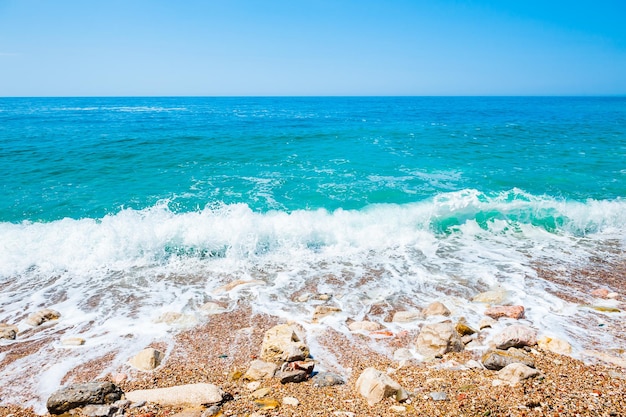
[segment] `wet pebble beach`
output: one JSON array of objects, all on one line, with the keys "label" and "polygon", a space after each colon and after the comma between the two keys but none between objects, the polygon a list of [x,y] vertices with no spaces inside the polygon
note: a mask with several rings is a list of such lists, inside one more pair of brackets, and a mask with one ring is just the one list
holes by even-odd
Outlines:
[{"label": "wet pebble beach", "polygon": [[[442,303],[425,306],[419,315],[380,313],[374,308],[363,321],[347,320],[342,329],[329,319],[340,310],[332,307],[332,295],[301,297],[303,304],[317,299],[317,307],[308,324],[290,322],[272,314],[255,312],[254,307],[239,300],[235,308],[224,309],[218,304],[206,306],[211,312],[206,321],[172,334],[173,342],[156,340],[146,347],[145,358],[129,358],[129,362],[111,372],[110,364],[116,352],[69,370],[62,381],[64,386],[99,381],[111,382],[129,397],[138,390],[186,386],[190,384],[213,384],[220,390],[222,399],[213,404],[164,404],[148,401],[112,403],[117,405],[88,405],[70,410],[68,415],[157,417],[260,416],[321,416],[340,417],[365,416],[626,416],[626,360],[623,327],[626,289],[623,263],[610,268],[596,266],[594,271],[568,278],[541,268],[537,273],[545,279],[567,284],[569,301],[581,303],[590,298],[612,297],[618,307],[607,311],[589,309],[589,314],[602,317],[617,344],[610,346],[591,346],[582,351],[571,351],[569,344],[540,338],[521,343],[519,334],[512,345],[494,346],[503,336],[492,331],[492,324],[504,321],[506,330],[522,327],[533,330],[541,327],[541,323],[529,323],[521,317],[509,317],[500,311],[480,323],[466,322],[450,313]],[[268,360],[265,342],[269,329],[289,327],[288,343],[304,351],[307,358]],[[14,360],[32,354],[45,354],[46,340],[19,343],[19,332],[15,342],[3,343],[0,368],[4,369]],[[434,323],[452,326],[455,334],[444,343],[443,354],[428,355],[419,344],[427,327]],[[495,349],[500,356],[522,355],[531,366],[519,365],[514,371],[517,380],[508,380],[502,370],[486,369],[486,353]],[[376,392],[379,388],[376,384],[363,388],[360,378],[370,367],[392,383],[377,400],[368,399],[362,391]],[[0,393],[0,415],[16,417],[37,415],[33,409],[6,401]],[[52,310],[33,316],[33,320],[59,320]],[[388,330],[392,320],[406,321],[402,331]],[[262,370],[252,371],[253,366],[271,367],[269,374]],[[429,310],[433,312],[426,325],[424,313]],[[439,342],[428,339],[426,343],[430,349]],[[524,369],[531,371],[530,376],[520,376]],[[521,306],[511,306],[514,315]],[[81,340],[69,340],[74,344],[81,345]],[[12,335],[7,325],[4,334]],[[15,378],[29,378],[26,373]]]}]

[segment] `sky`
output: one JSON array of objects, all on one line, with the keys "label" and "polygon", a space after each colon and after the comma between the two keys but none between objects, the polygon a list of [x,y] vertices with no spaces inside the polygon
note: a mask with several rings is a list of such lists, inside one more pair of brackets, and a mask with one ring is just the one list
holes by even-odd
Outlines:
[{"label": "sky", "polygon": [[174,96],[443,95],[626,95],[626,0],[611,0],[295,0],[0,0],[0,96]]}]

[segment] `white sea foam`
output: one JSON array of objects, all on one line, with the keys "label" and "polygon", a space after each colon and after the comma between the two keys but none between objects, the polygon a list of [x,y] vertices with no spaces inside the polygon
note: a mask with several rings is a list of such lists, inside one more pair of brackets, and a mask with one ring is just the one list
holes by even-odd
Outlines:
[{"label": "white sea foam", "polygon": [[[59,324],[9,343],[46,338],[58,341],[44,347],[45,353],[15,360],[0,377],[0,385],[13,387],[3,394],[3,400],[24,403],[41,411],[47,394],[57,387],[65,373],[74,366],[110,352],[117,352],[112,369],[154,340],[171,341],[172,326],[152,321],[170,310],[203,319],[197,308],[208,300],[220,300],[234,307],[238,299],[250,301],[254,309],[301,322],[313,336],[319,327],[309,322],[314,306],[293,301],[293,293],[310,285],[314,291],[333,294],[341,313],[322,322],[346,332],[345,318],[362,319],[373,304],[383,301],[400,306],[408,298],[421,307],[437,299],[447,304],[456,316],[463,316],[476,326],[486,306],[467,301],[478,292],[498,286],[508,289],[508,302],[527,305],[527,319],[543,331],[570,341],[579,352],[589,340],[601,340],[608,347],[613,343],[608,332],[590,328],[582,339],[577,328],[585,311],[552,295],[555,285],[537,277],[532,262],[582,266],[593,256],[610,255],[605,242],[626,246],[626,202],[619,200],[575,203],[528,195],[518,190],[490,197],[473,190],[444,194],[426,202],[401,205],[373,205],[360,210],[253,212],[246,204],[220,205],[197,212],[175,213],[164,203],[145,210],[127,210],[99,219],[65,219],[48,223],[0,223],[0,320],[26,329],[25,316],[45,306],[62,312]],[[87,339],[86,349],[60,347],[55,331]],[[229,291],[219,291],[222,286],[237,279],[265,281],[265,285],[241,286]],[[392,330],[400,330],[407,325],[391,323]],[[329,356],[326,367],[337,366]],[[15,378],[21,372],[30,378]]]},{"label": "white sea foam", "polygon": [[83,107],[75,106],[70,107],[59,107],[51,108],[52,111],[102,111],[125,112],[133,113],[138,112],[142,113],[147,112],[164,112],[185,111],[189,110],[185,107],[173,107],[151,106],[87,106]]}]

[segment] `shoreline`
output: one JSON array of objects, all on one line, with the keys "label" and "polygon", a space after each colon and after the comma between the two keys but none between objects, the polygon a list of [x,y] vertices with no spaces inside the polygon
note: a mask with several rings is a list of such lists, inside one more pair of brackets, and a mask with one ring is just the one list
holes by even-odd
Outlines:
[{"label": "shoreline", "polygon": [[[331,371],[343,376],[347,384],[316,389],[310,381],[283,384],[273,379],[262,381],[260,387],[269,389],[267,396],[280,401],[286,397],[294,397],[300,402],[298,406],[282,405],[272,410],[262,410],[255,404],[249,384],[239,377],[258,356],[265,331],[285,321],[276,316],[254,313],[249,305],[239,304],[235,309],[210,316],[208,322],[174,334],[172,343],[157,341],[149,345],[166,353],[164,363],[153,371],[143,372],[126,365],[103,376],[102,371],[116,353],[84,364],[68,372],[62,382],[75,383],[103,380],[112,381],[125,392],[133,390],[166,387],[201,382],[215,384],[234,397],[222,405],[222,415],[316,415],[320,416],[381,415],[395,416],[405,414],[484,416],[489,415],[511,415],[516,416],[573,414],[601,416],[622,415],[626,409],[626,365],[608,359],[620,359],[626,364],[624,333],[614,333],[619,347],[600,346],[596,355],[583,355],[585,361],[547,351],[536,346],[529,349],[541,377],[526,381],[515,387],[493,385],[494,371],[479,369],[463,369],[463,364],[479,359],[483,351],[479,349],[447,354],[441,359],[422,361],[415,359],[393,360],[394,350],[413,347],[420,330],[419,325],[405,331],[396,332],[390,337],[373,337],[355,332],[349,336],[321,323],[308,329],[316,334],[309,334],[300,326],[299,332],[305,340],[313,341],[312,356],[317,363],[315,371]],[[594,289],[607,286],[619,294],[620,304],[624,304],[626,262],[608,264],[600,261],[583,271],[536,268],[539,277],[576,290],[576,301],[586,301]],[[369,366],[387,373],[410,392],[410,404],[401,404],[405,411],[391,409],[397,402],[388,399],[371,407],[356,391],[355,383],[360,373]],[[0,368],[5,367],[10,360],[36,351],[46,344],[47,340],[37,340],[24,345],[17,343],[1,346],[6,353],[0,363]],[[130,416],[159,417],[182,412],[182,408],[158,406],[149,404],[125,413]],[[29,417],[37,415],[33,410],[1,403],[0,416]],[[615,332],[623,317],[593,311],[607,322],[607,331]],[[447,400],[436,401],[429,397],[431,392],[445,392]],[[390,318],[379,316],[382,325]]]}]

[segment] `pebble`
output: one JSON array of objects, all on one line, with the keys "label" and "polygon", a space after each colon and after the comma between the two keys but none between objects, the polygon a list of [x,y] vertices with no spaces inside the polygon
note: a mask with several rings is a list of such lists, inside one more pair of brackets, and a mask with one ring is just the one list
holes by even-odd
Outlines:
[{"label": "pebble", "polygon": [[414,358],[414,356],[410,349],[406,348],[400,348],[395,351],[394,350],[393,356],[394,360],[399,361],[406,361],[410,360]]},{"label": "pebble", "polygon": [[393,316],[392,321],[398,323],[405,323],[415,321],[421,318],[422,316],[420,312],[418,311],[397,311]]},{"label": "pebble", "polygon": [[349,324],[348,327],[351,331],[376,331],[382,329],[382,325],[378,323],[369,321],[356,321]]},{"label": "pebble", "polygon": [[291,383],[298,383],[303,381],[307,379],[308,374],[303,370],[295,370],[291,371],[280,371],[275,374],[275,377],[279,379],[282,384]]},{"label": "pebble", "polygon": [[510,347],[518,347],[533,346],[537,344],[537,330],[525,325],[516,324],[507,327],[501,332],[494,337],[493,341],[498,349],[507,349]]},{"label": "pebble", "polygon": [[26,323],[30,325],[35,327],[40,325],[48,321],[57,320],[61,317],[60,313],[52,309],[46,308],[34,313],[30,315],[26,321]]},{"label": "pebble", "polygon": [[535,369],[520,363],[512,363],[497,372],[498,379],[493,381],[493,385],[495,386],[503,384],[509,384],[510,386],[514,386],[518,384],[522,381],[529,378],[539,375],[539,371]]},{"label": "pebble", "polygon": [[328,372],[321,372],[312,377],[313,387],[324,387],[337,385],[341,385],[345,384],[345,380],[339,375],[334,373]]},{"label": "pebble", "polygon": [[390,408],[391,411],[398,413],[403,413],[407,411],[407,409],[405,406],[397,405],[392,405]]},{"label": "pebble", "polygon": [[554,338],[548,336],[544,336],[538,340],[538,346],[542,349],[561,354],[567,355],[572,353],[572,346],[568,343],[560,339]]},{"label": "pebble", "polygon": [[316,294],[315,297],[316,300],[325,301],[329,301],[333,296],[332,294],[322,293],[318,294]]},{"label": "pebble", "polygon": [[258,399],[254,401],[254,404],[261,410],[269,410],[279,408],[280,404],[276,399],[272,398],[261,398],[263,399]]},{"label": "pebble", "polygon": [[592,296],[600,298],[607,298],[610,292],[606,289],[602,288],[600,288],[593,290],[591,293]]},{"label": "pebble", "polygon": [[520,319],[524,317],[525,309],[522,305],[517,305],[515,306],[500,306],[492,307],[487,309],[484,314],[489,317],[496,319],[506,317],[514,319]]},{"label": "pebble", "polygon": [[201,413],[201,417],[210,417],[215,416],[219,414],[222,408],[218,405],[212,405],[205,410]]},{"label": "pebble", "polygon": [[13,340],[15,339],[18,333],[18,327],[16,326],[5,323],[0,323],[0,339],[4,339]]},{"label": "pebble", "polygon": [[253,381],[271,378],[274,376],[278,368],[276,364],[259,360],[253,360],[250,364],[250,366],[242,377],[244,380]]},{"label": "pebble", "polygon": [[130,365],[140,370],[147,371],[153,370],[158,367],[161,363],[165,355],[161,352],[153,348],[146,348],[137,354],[129,360]]},{"label": "pebble", "polygon": [[98,405],[90,404],[85,406],[81,409],[81,413],[88,417],[108,417],[112,415],[118,411],[118,407],[110,405]]},{"label": "pebble", "polygon": [[322,305],[316,306],[312,319],[314,323],[325,317],[342,311],[340,308],[332,306]]},{"label": "pebble", "polygon": [[296,299],[297,301],[302,303],[307,302],[310,298],[311,300],[312,294],[307,293],[299,295]]},{"label": "pebble", "polygon": [[479,329],[482,330],[486,328],[492,328],[497,322],[496,320],[490,317],[485,317],[481,319],[479,323]]},{"label": "pebble", "polygon": [[448,399],[448,397],[446,393],[442,391],[437,391],[439,392],[430,392],[429,394],[430,398],[434,400],[435,401],[447,401]]},{"label": "pebble", "polygon": [[455,326],[456,331],[462,336],[469,336],[474,334],[478,331],[468,325],[463,321],[459,321]]},{"label": "pebble", "polygon": [[483,355],[482,360],[484,367],[490,370],[499,370],[512,363],[522,363],[533,368],[535,366],[534,362],[530,356],[520,349],[511,348],[505,351],[498,349],[488,351]]},{"label": "pebble", "polygon": [[213,302],[207,302],[205,303],[199,307],[200,312],[211,315],[214,314],[218,314],[222,313],[226,311],[220,304]]},{"label": "pebble", "polygon": [[423,326],[416,341],[416,348],[418,352],[426,357],[440,357],[449,352],[459,352],[464,349],[464,345],[461,340],[460,336],[456,331],[453,324],[449,322],[429,324]]},{"label": "pebble", "polygon": [[237,287],[246,286],[253,286],[266,285],[266,282],[261,280],[235,280],[223,286],[217,288],[212,292],[215,294],[223,292],[229,292]]},{"label": "pebble", "polygon": [[264,337],[261,348],[261,357],[264,361],[279,363],[299,360],[303,360],[309,356],[309,348],[302,340],[291,325],[287,324],[282,324],[273,327],[266,331]]},{"label": "pebble", "polygon": [[300,403],[298,399],[294,397],[286,396],[288,397],[284,397],[282,401],[283,404],[286,405],[297,407]]},{"label": "pebble", "polygon": [[255,399],[259,399],[267,396],[271,391],[271,389],[267,387],[262,388],[258,389],[250,394],[251,397]]},{"label": "pebble", "polygon": [[480,293],[473,297],[472,302],[478,302],[488,304],[498,304],[502,303],[505,299],[507,295],[506,290],[502,289],[495,289],[497,290],[492,290]]},{"label": "pebble", "polygon": [[61,344],[65,346],[80,346],[85,344],[85,339],[78,337],[69,337],[71,338],[66,338],[61,340]]},{"label": "pebble", "polygon": [[442,303],[437,301],[432,303],[424,309],[422,313],[424,317],[428,317],[436,315],[445,316],[451,316],[451,311]]},{"label": "pebble", "polygon": [[259,381],[254,381],[247,384],[246,383],[246,388],[251,391],[255,391],[260,388],[261,382]]}]

